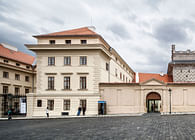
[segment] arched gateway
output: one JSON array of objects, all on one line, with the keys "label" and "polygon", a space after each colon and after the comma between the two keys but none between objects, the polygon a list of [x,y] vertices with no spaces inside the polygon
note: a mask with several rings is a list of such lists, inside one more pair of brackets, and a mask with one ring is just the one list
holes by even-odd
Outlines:
[{"label": "arched gateway", "polygon": [[160,112],[161,104],[161,98],[160,94],[159,94],[155,92],[152,92],[148,94],[146,98],[147,112],[150,112],[148,113],[153,112]]}]

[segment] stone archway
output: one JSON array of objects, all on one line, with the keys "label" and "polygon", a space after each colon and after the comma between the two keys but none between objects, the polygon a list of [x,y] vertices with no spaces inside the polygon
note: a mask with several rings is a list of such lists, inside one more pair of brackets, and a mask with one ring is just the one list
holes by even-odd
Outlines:
[{"label": "stone archway", "polygon": [[160,112],[161,106],[161,97],[159,93],[155,92],[150,92],[146,97],[146,103],[147,111],[148,113],[155,112]]}]

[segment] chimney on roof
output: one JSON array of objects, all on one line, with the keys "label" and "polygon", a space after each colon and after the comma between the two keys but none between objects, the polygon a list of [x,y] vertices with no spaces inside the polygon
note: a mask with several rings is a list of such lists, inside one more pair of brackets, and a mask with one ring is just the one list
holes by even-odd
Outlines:
[{"label": "chimney on roof", "polygon": [[164,75],[164,73],[162,72],[160,72],[160,76],[163,77]]},{"label": "chimney on roof", "polygon": [[18,49],[16,47],[9,45],[5,43],[1,43],[3,46],[4,47],[13,51],[16,51],[17,53]]},{"label": "chimney on roof", "polygon": [[173,62],[173,55],[175,52],[175,44],[172,44],[172,55],[171,58]]},{"label": "chimney on roof", "polygon": [[88,30],[89,29],[93,31],[94,31],[96,30],[95,26],[88,26]]},{"label": "chimney on roof", "polygon": [[139,83],[139,74],[140,73],[136,72],[136,77],[135,82],[138,83]]}]

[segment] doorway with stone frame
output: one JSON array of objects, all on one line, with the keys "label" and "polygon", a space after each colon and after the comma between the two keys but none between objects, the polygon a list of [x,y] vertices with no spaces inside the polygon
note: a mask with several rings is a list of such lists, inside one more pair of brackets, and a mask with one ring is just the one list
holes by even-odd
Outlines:
[{"label": "doorway with stone frame", "polygon": [[146,97],[146,102],[147,112],[150,113],[160,113],[161,107],[161,97],[159,93],[155,92],[150,92]]}]

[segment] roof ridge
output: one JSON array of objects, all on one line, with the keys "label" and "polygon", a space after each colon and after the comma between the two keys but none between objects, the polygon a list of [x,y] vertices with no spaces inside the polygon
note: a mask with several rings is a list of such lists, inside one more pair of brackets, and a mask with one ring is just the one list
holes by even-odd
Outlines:
[{"label": "roof ridge", "polygon": [[40,35],[36,35],[32,37],[40,37],[44,36],[42,37],[47,36],[56,36],[71,35],[100,35],[98,34],[91,29],[93,28],[92,26],[90,30],[90,26],[86,26],[86,27],[75,28],[73,29],[60,31],[56,32],[50,33]]}]

